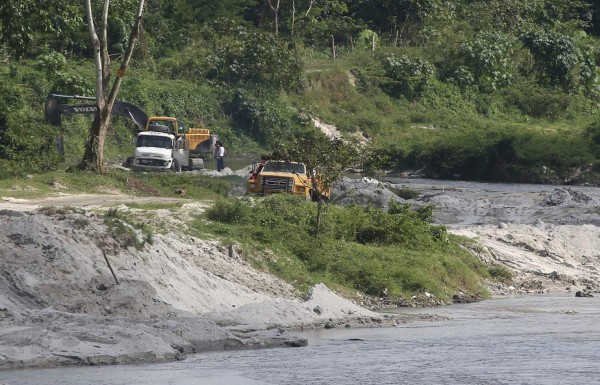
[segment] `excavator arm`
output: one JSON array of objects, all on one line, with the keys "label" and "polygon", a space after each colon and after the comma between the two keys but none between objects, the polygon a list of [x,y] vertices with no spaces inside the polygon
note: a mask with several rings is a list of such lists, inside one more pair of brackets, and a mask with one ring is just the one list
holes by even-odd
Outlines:
[{"label": "excavator arm", "polygon": [[[45,117],[47,122],[51,125],[60,127],[62,124],[62,116],[74,114],[95,114],[98,108],[95,97],[71,95],[49,94],[46,100],[45,109]],[[148,119],[148,115],[141,109],[133,104],[121,101],[116,101],[112,111],[112,116],[120,116],[128,118],[136,124],[140,130],[145,129]],[[59,99],[70,100],[78,100],[87,101],[87,103],[77,104],[73,104],[59,103]]]}]

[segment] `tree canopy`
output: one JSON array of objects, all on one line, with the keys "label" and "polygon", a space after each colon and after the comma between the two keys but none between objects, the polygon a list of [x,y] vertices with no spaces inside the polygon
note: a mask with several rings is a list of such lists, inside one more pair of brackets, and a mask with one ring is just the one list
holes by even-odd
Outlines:
[{"label": "tree canopy", "polygon": [[[517,162],[536,152],[524,148],[533,144],[520,124],[531,119],[588,119],[577,123],[579,133],[593,116],[600,99],[600,5],[591,0],[226,0],[217,2],[201,0],[159,0],[148,3],[141,23],[139,43],[133,52],[132,67],[123,80],[123,97],[154,114],[178,114],[191,124],[211,125],[233,150],[250,147],[256,152],[268,150],[310,126],[311,117],[317,115],[338,126],[345,136],[358,132],[371,140],[390,159],[388,167],[423,167],[422,162],[440,162],[435,169],[445,169],[443,153],[430,156],[439,136],[450,135],[449,130],[459,127],[465,132],[493,126],[513,136],[493,136],[514,144]],[[41,7],[31,0],[8,0],[0,2],[0,67],[6,94],[17,97],[0,107],[0,148],[6,162],[14,158],[22,146],[21,123],[43,104],[43,99],[49,92],[88,95],[95,88],[92,74],[94,51],[89,42],[87,22],[81,6],[66,0],[49,0]],[[106,56],[115,64],[127,54],[131,25],[136,13],[137,0],[113,0],[107,23]],[[512,169],[525,178],[535,161]],[[449,129],[432,131],[429,136],[414,131],[420,126]],[[546,159],[558,160],[565,171],[568,162],[547,152]],[[93,15],[101,14],[104,2],[92,3]],[[107,137],[122,145],[122,132]],[[585,156],[578,158],[581,165],[596,159]],[[40,141],[52,147],[52,137]],[[563,132],[552,134],[565,139]]]}]

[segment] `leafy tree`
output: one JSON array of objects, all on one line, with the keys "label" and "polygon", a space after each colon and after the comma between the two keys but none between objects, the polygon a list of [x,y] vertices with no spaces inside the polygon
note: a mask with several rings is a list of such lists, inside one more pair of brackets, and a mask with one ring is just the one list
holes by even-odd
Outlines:
[{"label": "leafy tree", "polygon": [[510,34],[519,35],[535,29],[552,30],[563,32],[577,30],[588,26],[591,19],[590,6],[589,2],[580,0],[530,0],[526,1],[518,0],[474,0],[466,2],[460,9],[461,15],[475,31],[493,30]]},{"label": "leafy tree", "polygon": [[233,83],[249,83],[257,84],[264,88],[270,88],[290,90],[298,90],[301,86],[302,62],[297,52],[289,48],[287,43],[273,34],[251,29],[230,20],[223,19],[215,22],[205,29],[205,40],[216,46],[212,52],[207,53],[204,64],[207,77],[227,81]]},{"label": "leafy tree", "polygon": [[79,5],[71,1],[65,0],[47,0],[41,5],[39,1],[29,0],[3,0],[0,4],[0,43],[5,44],[17,59],[32,53],[36,44],[41,45],[53,38],[55,38],[53,48],[61,51],[67,46],[73,44],[74,37],[84,24]]},{"label": "leafy tree", "polygon": [[543,7],[537,16],[536,23],[549,26],[555,30],[561,32],[579,30],[588,27],[591,21],[592,15],[590,11],[591,5],[588,1],[582,0],[542,0]]},{"label": "leafy tree", "polygon": [[393,94],[398,94],[403,96],[410,100],[415,100],[421,95],[427,85],[433,78],[435,71],[435,67],[424,59],[418,57],[414,58],[403,55],[397,58],[393,54],[384,57],[384,67],[387,75],[391,80],[389,87]]},{"label": "leafy tree", "polygon": [[559,86],[566,90],[571,89],[574,85],[574,72],[579,62],[580,53],[574,39],[564,34],[552,31],[548,32],[529,32],[522,37],[523,44],[529,49],[535,61],[535,68],[539,78],[542,82],[554,86]]},{"label": "leafy tree", "polygon": [[286,106],[279,101],[278,93],[274,92],[260,92],[253,94],[241,89],[237,89],[234,94],[229,108],[232,114],[235,122],[241,131],[253,138],[259,143],[264,146],[283,141],[305,125],[296,114],[290,112]]},{"label": "leafy tree", "polygon": [[112,87],[108,93],[108,85],[110,78],[110,57],[108,51],[108,40],[107,29],[110,0],[104,0],[104,5],[102,13],[102,22],[100,26],[100,38],[97,33],[93,17],[91,0],[85,0],[89,35],[94,54],[96,100],[98,108],[95,114],[88,136],[83,157],[79,168],[100,171],[104,168],[104,144],[111,121],[112,110],[126,70],[130,61],[140,29],[141,19],[145,1],[139,0],[138,10],[134,24],[130,34],[128,47]]},{"label": "leafy tree", "polygon": [[84,77],[67,71],[67,60],[65,56],[58,52],[52,52],[38,56],[35,66],[38,70],[51,84],[51,90],[56,93],[68,95],[88,95],[93,93],[93,91]]},{"label": "leafy tree", "polygon": [[476,0],[468,2],[460,9],[462,18],[464,18],[475,31],[492,31],[510,34],[519,34],[532,29],[543,10],[546,0],[533,0],[529,1],[515,0]]},{"label": "leafy tree", "polygon": [[188,24],[199,24],[222,18],[226,18],[241,21],[245,13],[249,11],[258,4],[258,0],[223,0],[219,1],[207,0],[176,0],[172,2],[166,2],[161,5],[164,7],[169,5],[173,15],[172,21]]},{"label": "leafy tree", "polygon": [[591,1],[591,10],[592,16],[588,30],[591,34],[597,37],[600,37],[600,2],[596,1]]},{"label": "leafy tree", "polygon": [[464,69],[470,72],[475,83],[481,91],[489,92],[510,84],[516,70],[514,62],[514,48],[516,43],[516,39],[509,35],[499,32],[481,32],[472,39],[463,43],[460,47],[460,55],[465,67],[460,72],[458,83],[460,83],[460,79],[465,77]]},{"label": "leafy tree", "polygon": [[386,34],[394,44],[419,45],[442,36],[442,32],[448,23],[452,23],[456,16],[456,2],[437,0],[374,0],[370,1],[352,1],[350,7],[350,13],[367,24],[369,28]]},{"label": "leafy tree", "polygon": [[315,237],[318,238],[319,234],[323,206],[326,201],[323,197],[327,195],[326,191],[330,190],[335,182],[341,178],[343,173],[351,166],[360,167],[365,161],[367,153],[352,143],[339,139],[331,139],[321,132],[314,129],[312,129],[298,135],[291,140],[277,145],[272,156],[281,159],[304,163],[311,174],[312,185],[316,187],[316,195],[318,205],[315,230]]},{"label": "leafy tree", "polygon": [[[0,83],[0,171],[6,171],[11,169],[18,170],[34,171],[49,170],[55,168],[59,160],[55,148],[54,138],[56,133],[47,125],[41,124],[41,118],[37,112],[28,105],[27,101],[28,95],[23,93],[20,84],[16,81],[9,80]],[[32,127],[35,127],[35,133],[32,133]]]},{"label": "leafy tree", "polygon": [[349,44],[353,38],[363,27],[350,16],[348,7],[346,1],[334,0],[296,0],[293,4],[292,15],[288,16],[293,20],[289,23],[292,27],[292,35],[299,38],[306,44],[322,49],[329,48],[332,37],[337,44]]}]

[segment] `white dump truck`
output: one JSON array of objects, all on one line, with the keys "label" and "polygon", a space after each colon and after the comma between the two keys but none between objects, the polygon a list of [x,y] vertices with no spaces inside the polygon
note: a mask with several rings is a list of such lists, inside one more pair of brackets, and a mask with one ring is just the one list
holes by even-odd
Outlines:
[{"label": "white dump truck", "polygon": [[174,127],[177,122],[174,118],[166,117],[151,117],[145,130],[138,132],[136,137],[134,157],[129,161],[134,170],[149,171],[164,171],[171,170],[178,172],[185,170],[201,169],[205,166],[203,158],[197,156],[198,150],[202,145],[206,146],[207,142],[212,145],[214,138],[207,129],[192,129],[184,130],[185,134],[175,135],[177,131]]},{"label": "white dump truck", "polygon": [[181,171],[183,161],[187,165],[189,154],[184,154],[182,150],[177,149],[178,145],[174,135],[162,132],[148,131],[140,131],[137,135],[133,162],[131,166],[136,170],[147,171],[166,171],[170,170],[177,171]]}]

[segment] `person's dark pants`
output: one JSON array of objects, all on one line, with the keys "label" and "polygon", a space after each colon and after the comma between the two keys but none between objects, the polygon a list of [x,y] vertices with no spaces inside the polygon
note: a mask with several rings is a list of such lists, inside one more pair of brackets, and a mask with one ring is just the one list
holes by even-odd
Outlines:
[{"label": "person's dark pants", "polygon": [[218,157],[216,158],[217,162],[217,169],[219,172],[224,169],[224,158],[222,157]]}]

